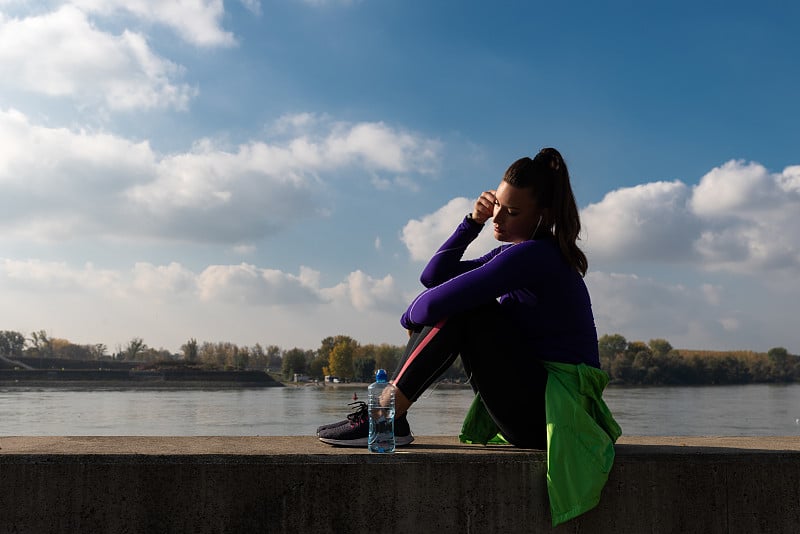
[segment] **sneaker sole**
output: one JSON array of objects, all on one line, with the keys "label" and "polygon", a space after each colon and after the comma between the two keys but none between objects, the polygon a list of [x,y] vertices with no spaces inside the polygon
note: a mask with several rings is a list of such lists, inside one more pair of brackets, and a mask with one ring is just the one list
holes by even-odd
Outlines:
[{"label": "sneaker sole", "polygon": [[321,431],[330,429],[335,428],[339,426],[341,426],[350,422],[349,420],[343,420],[338,422],[329,424],[323,425],[317,428],[316,433],[318,436]]},{"label": "sneaker sole", "polygon": [[[348,440],[341,440],[319,437],[318,439],[322,442],[331,445],[344,447],[361,448],[367,447],[368,443],[368,437]],[[414,435],[410,435],[408,436],[396,436],[395,441],[395,446],[399,447],[408,445],[414,441]]]}]

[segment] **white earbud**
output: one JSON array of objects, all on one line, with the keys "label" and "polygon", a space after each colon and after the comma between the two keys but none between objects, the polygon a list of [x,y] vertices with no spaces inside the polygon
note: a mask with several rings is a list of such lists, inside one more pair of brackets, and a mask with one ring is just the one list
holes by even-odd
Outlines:
[{"label": "white earbud", "polygon": [[531,235],[529,239],[533,239],[538,230],[543,219],[543,217],[541,214],[540,217],[537,223],[536,227]]}]

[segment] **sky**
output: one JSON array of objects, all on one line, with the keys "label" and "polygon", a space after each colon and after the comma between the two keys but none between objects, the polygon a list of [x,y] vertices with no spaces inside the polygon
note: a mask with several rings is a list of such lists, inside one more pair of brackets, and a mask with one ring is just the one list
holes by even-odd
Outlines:
[{"label": "sky", "polygon": [[[794,2],[655,2],[491,2],[467,0],[92,0],[46,1],[0,0],[0,330],[38,331],[79,344],[105,343],[112,352],[141,337],[148,346],[177,352],[187,340],[316,349],[325,336],[348,335],[363,343],[404,344],[406,337],[398,318],[421,288],[418,277],[426,261],[460,221],[482,191],[495,188],[510,163],[550,145],[560,150],[568,164],[583,226],[580,243],[590,260],[587,280],[599,335],[618,333],[630,340],[667,339],[675,348],[766,351],[778,346],[799,354],[800,252],[800,62],[800,5]],[[487,228],[466,253],[475,257],[497,245]]]}]

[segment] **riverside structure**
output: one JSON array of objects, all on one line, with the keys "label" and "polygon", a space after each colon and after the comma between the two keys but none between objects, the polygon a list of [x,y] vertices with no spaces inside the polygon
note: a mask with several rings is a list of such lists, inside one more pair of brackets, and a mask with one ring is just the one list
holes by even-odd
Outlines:
[{"label": "riverside structure", "polygon": [[621,437],[616,446],[616,459],[598,507],[556,528],[551,527],[545,482],[546,460],[544,452],[499,446],[461,445],[455,437],[418,437],[415,443],[393,455],[372,455],[365,449],[331,448],[310,437],[0,437],[0,534],[26,532],[112,532],[116,533],[185,532],[369,532],[374,523],[372,508],[376,486],[386,491],[378,512],[391,515],[393,532],[471,533],[499,532],[642,533],[723,533],[800,532],[800,437],[727,438],[723,437]]}]

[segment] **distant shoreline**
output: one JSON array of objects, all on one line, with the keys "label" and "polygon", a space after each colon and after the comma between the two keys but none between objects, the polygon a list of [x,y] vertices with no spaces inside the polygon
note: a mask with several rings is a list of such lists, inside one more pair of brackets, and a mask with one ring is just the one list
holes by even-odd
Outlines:
[{"label": "distant shoreline", "polygon": [[0,370],[0,387],[45,388],[76,388],[80,389],[95,388],[158,389],[200,389],[217,388],[224,389],[247,388],[284,387],[284,384],[272,378],[269,374],[259,371],[214,371],[175,369],[147,370],[61,369],[6,370]]},{"label": "distant shoreline", "polygon": [[147,389],[152,390],[161,389],[165,390],[174,389],[239,389],[283,387],[281,383],[273,384],[238,382],[201,381],[167,382],[108,381],[95,380],[89,381],[62,381],[50,380],[46,381],[24,380],[22,381],[0,381],[0,388],[44,389],[48,388],[85,390],[90,389]]}]

